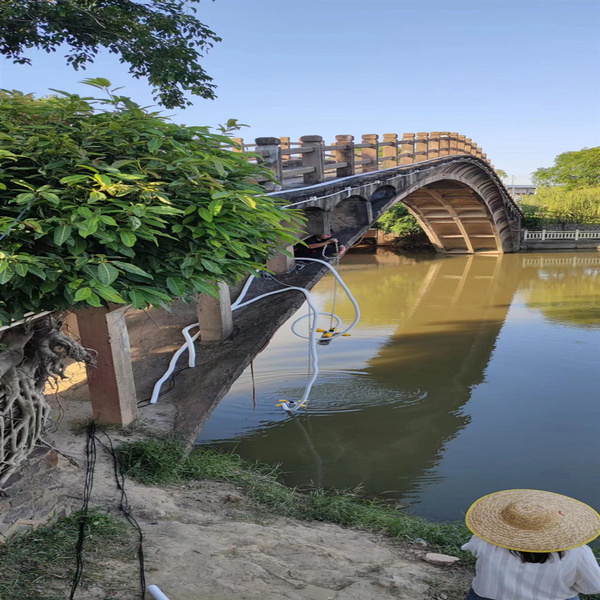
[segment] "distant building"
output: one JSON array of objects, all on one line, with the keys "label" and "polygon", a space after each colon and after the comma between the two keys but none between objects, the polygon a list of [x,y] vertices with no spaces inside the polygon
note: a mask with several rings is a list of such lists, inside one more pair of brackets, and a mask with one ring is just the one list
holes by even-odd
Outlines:
[{"label": "distant building", "polygon": [[505,186],[515,201],[521,201],[524,197],[529,196],[535,194],[536,190],[536,185],[528,185],[524,184],[518,185],[507,185]]}]

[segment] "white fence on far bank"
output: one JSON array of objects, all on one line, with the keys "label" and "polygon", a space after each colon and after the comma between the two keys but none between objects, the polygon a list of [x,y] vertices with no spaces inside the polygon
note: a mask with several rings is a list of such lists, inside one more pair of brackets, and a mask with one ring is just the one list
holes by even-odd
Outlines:
[{"label": "white fence on far bank", "polygon": [[572,231],[552,231],[543,229],[545,230],[537,231],[523,230],[523,240],[573,240],[596,239],[600,239],[600,230],[590,230],[586,231],[577,229]]}]

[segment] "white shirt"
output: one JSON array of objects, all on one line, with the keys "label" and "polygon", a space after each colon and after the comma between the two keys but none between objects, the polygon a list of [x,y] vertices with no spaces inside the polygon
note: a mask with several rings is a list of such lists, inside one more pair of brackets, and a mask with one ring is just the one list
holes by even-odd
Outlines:
[{"label": "white shirt", "polygon": [[509,550],[491,544],[474,535],[461,549],[472,552],[477,559],[476,564],[476,575],[472,584],[473,590],[480,596],[493,600],[568,600],[580,593],[589,594],[600,593],[600,568],[590,547],[586,545],[566,551],[560,560],[555,552],[552,559],[542,564],[522,563],[519,557],[512,555]]}]

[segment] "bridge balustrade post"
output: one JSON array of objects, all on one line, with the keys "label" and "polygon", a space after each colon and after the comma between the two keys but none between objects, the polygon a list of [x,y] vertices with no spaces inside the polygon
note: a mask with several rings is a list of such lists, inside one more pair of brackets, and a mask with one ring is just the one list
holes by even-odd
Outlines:
[{"label": "bridge balustrade post", "polygon": [[428,153],[428,159],[438,158],[440,154],[439,152],[440,138],[440,132],[429,132]]},{"label": "bridge balustrade post", "polygon": [[229,288],[227,284],[223,283],[218,283],[218,297],[214,297],[208,294],[199,294],[198,299],[198,315],[200,335],[200,341],[205,342],[220,342],[229,338],[233,331],[233,323]]},{"label": "bridge balustrade post", "polygon": [[481,148],[477,146],[475,149],[474,153],[476,157],[481,158],[483,153]]},{"label": "bridge balustrade post", "polygon": [[414,161],[414,142],[415,134],[411,133],[404,133],[400,142],[401,147],[401,151],[399,155],[399,165],[412,164]]},{"label": "bridge balustrade post", "polygon": [[232,138],[232,141],[236,144],[233,148],[233,151],[238,152],[244,152],[244,142],[243,138]]},{"label": "bridge balustrade post", "polygon": [[428,132],[419,132],[416,134],[415,147],[414,158],[414,162],[420,162],[428,159]]},{"label": "bridge balustrade post", "polygon": [[284,167],[289,166],[289,162],[291,159],[291,155],[287,154],[284,154],[284,150],[289,150],[291,146],[290,141],[290,137],[280,137],[280,150],[281,154],[282,174]]},{"label": "bridge balustrade post", "polygon": [[482,153],[481,156],[481,158],[487,162],[489,162],[487,158],[487,154],[486,153]]},{"label": "bridge balustrade post", "polygon": [[393,133],[383,134],[384,143],[389,144],[383,146],[382,150],[383,154],[383,159],[382,168],[384,169],[396,167],[398,163],[398,135]]},{"label": "bridge balustrade post", "polygon": [[355,174],[355,159],[354,136],[350,135],[335,135],[336,141],[332,146],[340,146],[340,150],[334,150],[333,154],[336,162],[344,162],[348,164],[344,167],[336,168],[336,177],[340,178],[350,176]]},{"label": "bridge balustrade post", "polygon": [[310,172],[304,173],[303,178],[304,184],[309,185],[320,183],[324,180],[324,164],[323,141],[322,136],[315,135],[301,136],[299,140],[303,148],[312,148],[312,152],[306,152],[302,154],[302,164],[303,168],[315,168]]},{"label": "bridge balustrade post", "polygon": [[449,155],[449,132],[445,131],[440,132],[439,153],[440,157]]},{"label": "bridge balustrade post", "polygon": [[458,132],[450,132],[449,135],[449,155],[457,155],[458,153],[457,145],[458,137]]},{"label": "bridge balustrade post", "polygon": [[[259,156],[258,163],[272,170],[278,182],[282,182],[282,163],[279,138],[271,137],[261,137],[255,139],[256,147],[255,151]],[[278,188],[278,185],[266,180],[261,182],[267,191],[272,191]]]},{"label": "bridge balustrade post", "polygon": [[361,173],[372,172],[378,170],[378,155],[379,153],[378,134],[364,134],[362,137],[362,144],[368,144],[375,147],[361,148],[361,160],[365,162],[361,166]]},{"label": "bridge balustrade post", "polygon": [[458,135],[457,142],[457,153],[460,154],[465,154],[465,144],[466,136],[464,135]]},{"label": "bridge balustrade post", "polygon": [[465,153],[469,154],[473,154],[473,146],[472,139],[470,138],[466,138],[465,141]]}]

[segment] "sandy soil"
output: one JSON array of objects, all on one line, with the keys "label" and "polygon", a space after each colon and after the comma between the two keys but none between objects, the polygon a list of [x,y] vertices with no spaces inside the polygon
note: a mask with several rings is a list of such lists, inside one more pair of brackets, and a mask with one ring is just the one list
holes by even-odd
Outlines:
[{"label": "sandy soil", "polygon": [[[264,513],[249,504],[241,491],[230,485],[213,482],[202,482],[169,488],[148,487],[127,480],[127,492],[133,511],[143,530],[148,584],[158,585],[170,600],[300,599],[319,600],[361,600],[457,598],[462,596],[447,589],[468,589],[468,581],[460,567],[436,567],[423,561],[424,547],[404,547],[379,535],[347,529],[331,524],[297,521]],[[45,453],[26,463],[10,488],[10,496],[0,500],[0,535],[31,527],[31,522],[42,522],[81,507],[85,460],[85,435],[73,432],[73,423],[86,417],[89,407],[85,402],[70,401],[59,427],[49,438],[54,447],[78,461],[78,467],[56,452]],[[112,576],[82,593],[81,599],[139,598],[137,565],[133,560],[125,565],[116,561],[110,567]],[[118,514],[118,497],[109,456],[99,447],[91,505]],[[154,415],[140,426],[151,430],[161,415]],[[113,434],[116,441],[126,438],[120,434]]]}]

